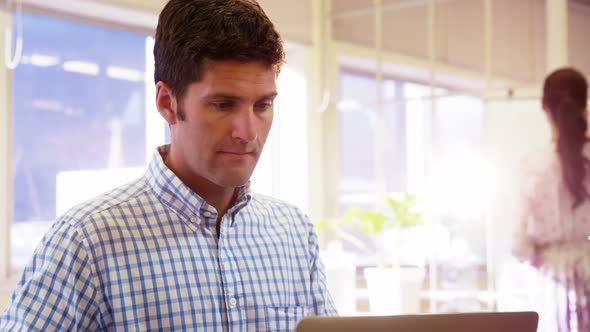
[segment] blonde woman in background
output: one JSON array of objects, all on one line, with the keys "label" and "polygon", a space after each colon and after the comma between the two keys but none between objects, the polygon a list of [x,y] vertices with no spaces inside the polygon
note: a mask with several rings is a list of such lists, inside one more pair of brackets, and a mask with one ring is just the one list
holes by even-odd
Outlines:
[{"label": "blonde woman in background", "polygon": [[513,246],[513,253],[517,258],[530,264],[535,267],[543,281],[539,294],[543,294],[539,306],[540,322],[539,331],[590,331],[590,243],[589,239],[590,231],[590,146],[587,135],[587,100],[588,86],[583,74],[572,68],[562,68],[551,73],[544,81],[542,105],[552,129],[554,148],[546,162],[533,164],[522,180],[526,183],[522,197],[519,225],[516,228]]}]

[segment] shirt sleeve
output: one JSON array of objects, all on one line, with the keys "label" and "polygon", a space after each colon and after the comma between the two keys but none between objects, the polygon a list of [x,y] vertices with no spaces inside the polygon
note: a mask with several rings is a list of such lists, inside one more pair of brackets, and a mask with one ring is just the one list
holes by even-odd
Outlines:
[{"label": "shirt sleeve", "polygon": [[309,315],[322,316],[333,316],[338,314],[329,291],[327,287],[325,270],[322,262],[319,256],[319,238],[310,220],[309,223],[309,239],[310,261],[311,273],[310,277],[311,283],[311,295],[312,299],[310,308],[308,308]]},{"label": "shirt sleeve", "polygon": [[0,331],[42,331],[46,330],[65,331],[95,331],[104,330],[100,308],[102,296],[96,284],[97,280],[94,273],[91,257],[82,237],[72,226],[65,223],[56,225],[47,233],[35,252],[31,261],[24,270],[23,275],[13,293],[7,309],[0,317]]}]

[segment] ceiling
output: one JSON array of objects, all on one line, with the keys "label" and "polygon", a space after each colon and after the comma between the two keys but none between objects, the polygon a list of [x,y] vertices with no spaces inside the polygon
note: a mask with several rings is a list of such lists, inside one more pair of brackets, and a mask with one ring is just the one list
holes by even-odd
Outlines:
[{"label": "ceiling", "polygon": [[[493,0],[492,49],[493,74],[525,82],[538,81],[545,73],[545,0]],[[481,73],[485,71],[485,60],[484,0],[437,0],[435,10],[435,56],[438,63]],[[157,22],[157,15],[167,0],[22,0],[25,5],[33,8],[85,17],[95,21],[106,21],[135,29],[152,32]],[[428,0],[382,0],[383,16],[383,49],[388,52],[423,60],[428,59]],[[375,17],[373,0],[330,0],[333,38],[340,42],[368,48],[375,48]],[[322,0],[258,0],[286,40],[307,45],[312,45],[314,10],[318,9]],[[573,7],[570,11],[570,51],[572,63],[590,73],[590,59],[586,59],[590,51],[585,40],[590,27],[590,0],[570,0]],[[129,17],[133,17],[133,23],[129,23]]]}]

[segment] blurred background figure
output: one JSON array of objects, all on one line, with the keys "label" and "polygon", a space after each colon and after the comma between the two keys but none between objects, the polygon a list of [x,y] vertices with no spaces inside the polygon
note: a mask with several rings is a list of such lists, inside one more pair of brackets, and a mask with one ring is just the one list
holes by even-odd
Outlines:
[{"label": "blurred background figure", "polygon": [[590,204],[588,171],[590,151],[587,134],[587,81],[580,72],[572,68],[562,68],[551,73],[545,80],[543,89],[542,106],[552,130],[553,150],[546,156],[533,156],[525,161],[521,180],[523,184],[520,219],[514,233],[513,253],[517,258],[534,266],[542,280],[540,296],[538,303],[541,320],[539,331],[590,331],[590,310],[589,306],[590,284]]}]

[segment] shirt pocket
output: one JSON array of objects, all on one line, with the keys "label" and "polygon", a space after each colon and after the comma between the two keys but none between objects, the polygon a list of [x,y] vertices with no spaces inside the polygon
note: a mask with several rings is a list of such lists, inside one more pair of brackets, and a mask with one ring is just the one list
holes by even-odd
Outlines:
[{"label": "shirt pocket", "polygon": [[297,324],[300,320],[306,316],[307,312],[306,307],[302,306],[293,306],[291,307],[266,307],[266,323],[267,331],[295,331]]}]

